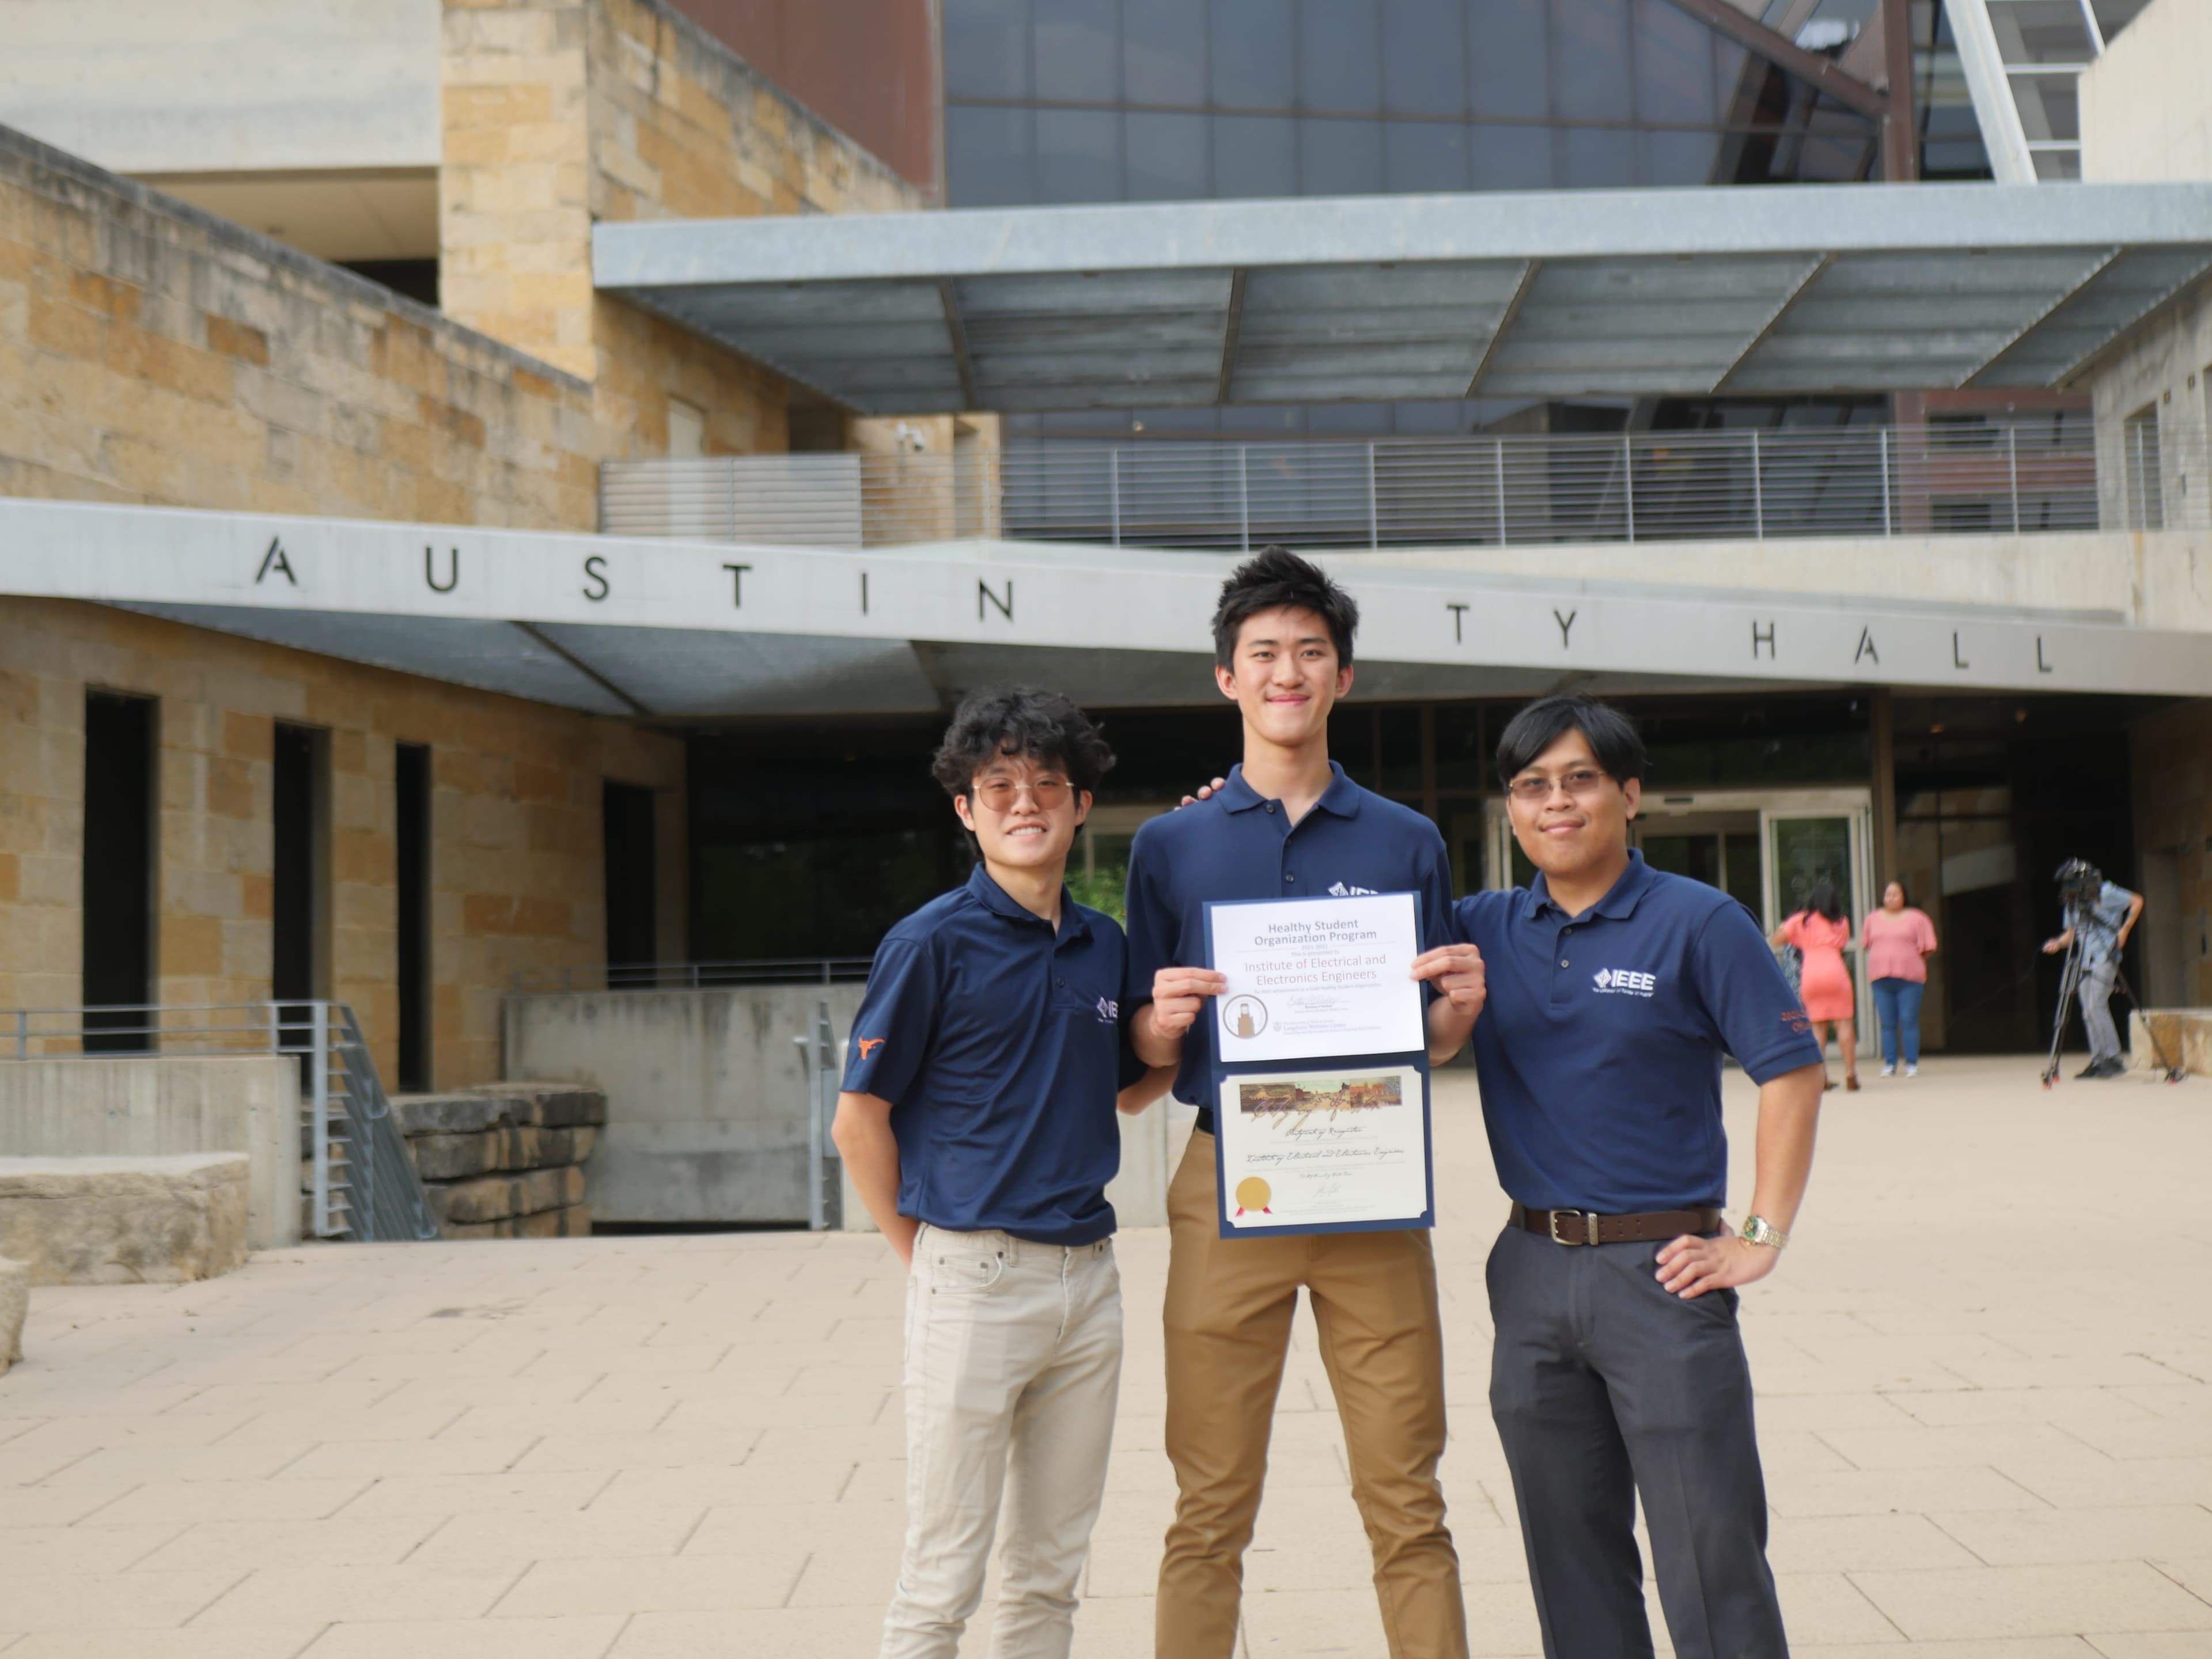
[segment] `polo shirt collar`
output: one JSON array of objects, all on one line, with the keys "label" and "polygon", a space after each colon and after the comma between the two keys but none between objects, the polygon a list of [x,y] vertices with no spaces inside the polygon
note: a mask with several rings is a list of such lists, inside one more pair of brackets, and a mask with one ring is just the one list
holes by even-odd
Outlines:
[{"label": "polo shirt collar", "polygon": [[[1316,804],[1317,808],[1349,820],[1358,814],[1362,791],[1346,774],[1341,766],[1333,760],[1329,762],[1332,781]],[[1231,768],[1227,782],[1218,798],[1223,800],[1228,811],[1237,814],[1262,806],[1267,801],[1245,781],[1241,762]]]},{"label": "polo shirt collar", "polygon": [[[1650,887],[1655,877],[1638,849],[1629,850],[1629,866],[1610,890],[1590,909],[1589,914],[1615,920],[1626,919],[1632,915],[1643,894]],[[1534,920],[1547,908],[1565,909],[1551,898],[1544,874],[1539,871],[1533,880],[1522,909],[1523,920]]]},{"label": "polo shirt collar", "polygon": [[[991,912],[1010,921],[1039,926],[1045,925],[1042,918],[1012,899],[988,874],[986,866],[979,861],[975,865],[966,886],[969,893]],[[1064,939],[1088,937],[1088,922],[1063,884],[1060,899],[1062,921],[1058,937]]]}]

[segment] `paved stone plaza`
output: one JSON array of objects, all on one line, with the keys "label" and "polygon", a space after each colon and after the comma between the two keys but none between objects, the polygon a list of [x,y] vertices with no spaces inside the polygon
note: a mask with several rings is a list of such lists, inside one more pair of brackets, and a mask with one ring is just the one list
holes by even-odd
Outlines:
[{"label": "paved stone plaza", "polygon": [[[0,1381],[0,1654],[9,1659],[654,1659],[870,1655],[901,1532],[900,1275],[872,1237],[747,1235],[288,1249],[198,1285],[35,1291],[21,1366]],[[2039,1091],[2033,1060],[1933,1061],[1920,1078],[1831,1095],[1808,1212],[1782,1273],[1745,1294],[1774,1515],[1773,1553],[1800,1659],[1922,1655],[1954,1659],[2199,1659],[2212,1653],[2212,1231],[2203,1200],[2212,1158],[2212,1085],[2128,1080]],[[1538,1645],[1504,1472],[1485,1407],[1487,1344],[1480,1265],[1501,1212],[1467,1073],[1438,1089],[1439,1205],[1455,1441],[1446,1470],[1477,1652],[1533,1656]],[[1249,1654],[1380,1656],[1382,1645],[1326,1385],[1304,1315],[1278,1413],[1268,1501],[1248,1569]],[[1114,1474],[1078,1631],[1085,1659],[1148,1654],[1153,1570],[1173,1485],[1162,1452],[1158,1325],[1166,1237],[1144,1231],[1121,1242],[1130,1340]],[[1751,1091],[1730,1077],[1739,1196],[1747,1190]]]}]

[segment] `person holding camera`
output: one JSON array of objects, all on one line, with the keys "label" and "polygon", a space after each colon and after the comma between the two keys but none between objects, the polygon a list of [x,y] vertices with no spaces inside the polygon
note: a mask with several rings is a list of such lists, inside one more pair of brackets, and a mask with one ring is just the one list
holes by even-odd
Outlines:
[{"label": "person holding camera", "polygon": [[2109,1006],[2122,951],[2144,907],[2144,897],[2105,879],[2100,871],[2083,860],[2069,860],[2058,872],[2064,931],[2043,943],[2044,954],[2056,954],[2078,943],[2082,954],[2078,996],[2091,1051],[2090,1064],[2076,1075],[2081,1079],[2106,1079],[2118,1076],[2126,1069]]}]

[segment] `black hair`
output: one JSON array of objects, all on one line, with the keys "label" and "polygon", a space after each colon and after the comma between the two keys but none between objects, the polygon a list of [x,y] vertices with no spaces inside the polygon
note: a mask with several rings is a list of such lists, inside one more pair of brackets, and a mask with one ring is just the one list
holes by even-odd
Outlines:
[{"label": "black hair", "polygon": [[1831,922],[1842,922],[1844,918],[1835,883],[1824,879],[1815,883],[1808,894],[1804,911],[1817,914]]},{"label": "black hair", "polygon": [[970,693],[958,706],[931,762],[933,776],[951,796],[967,795],[978,772],[1002,756],[1021,756],[1060,765],[1076,790],[1093,793],[1116,758],[1096,726],[1070,699],[1059,692],[1032,687],[984,688]]},{"label": "black hair", "polygon": [[1266,611],[1286,607],[1309,611],[1321,617],[1328,629],[1341,668],[1353,662],[1353,638],[1358,618],[1358,605],[1350,594],[1314,564],[1280,546],[1270,544],[1237,568],[1224,584],[1212,622],[1218,665],[1231,669],[1241,627],[1249,617]]},{"label": "black hair", "polygon": [[1901,875],[1893,875],[1883,884],[1885,893],[1888,885],[1895,885],[1899,889],[1904,906],[1907,908],[1911,907],[1912,902],[1908,884]]},{"label": "black hair", "polygon": [[1522,708],[1506,726],[1498,740],[1495,754],[1496,772],[1500,786],[1505,786],[1569,731],[1580,731],[1601,768],[1620,785],[1641,779],[1647,762],[1644,745],[1632,722],[1615,708],[1594,699],[1575,695],[1558,695],[1538,699]]}]

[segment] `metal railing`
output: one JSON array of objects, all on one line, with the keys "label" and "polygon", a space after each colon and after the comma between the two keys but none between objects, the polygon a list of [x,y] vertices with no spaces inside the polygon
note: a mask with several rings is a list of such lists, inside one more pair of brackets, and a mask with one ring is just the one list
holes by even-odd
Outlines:
[{"label": "metal railing", "polygon": [[0,1010],[0,1058],[19,1060],[89,1055],[222,1054],[274,1054],[295,1057],[301,1071],[301,1119],[309,1228],[317,1237],[365,1242],[434,1239],[440,1230],[398,1132],[371,1053],[349,1006],[312,1000],[207,1005],[121,1005]]},{"label": "metal railing", "polygon": [[979,453],[908,453],[605,463],[600,526],[606,533],[854,548],[984,537],[1192,550],[1245,550],[1274,541],[1306,548],[1379,548],[2085,531],[2100,527],[2097,459],[2090,431],[2074,422],[2045,426],[1946,425],[1806,431],[1763,429],[1261,444],[1164,441],[1109,445],[1049,443]]},{"label": "metal railing", "polygon": [[690,990],[782,984],[837,984],[865,981],[872,961],[872,957],[836,957],[724,962],[629,964],[594,964],[569,968],[525,970],[514,975],[511,988],[515,994],[559,994],[574,992]]}]

